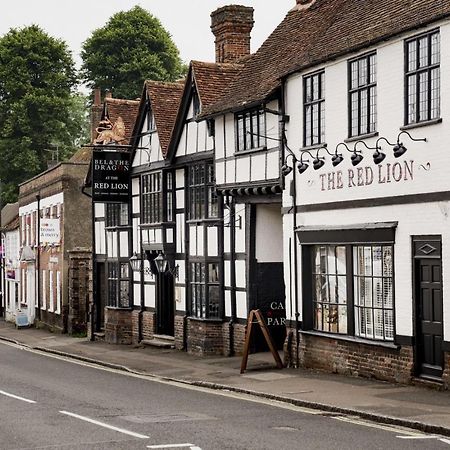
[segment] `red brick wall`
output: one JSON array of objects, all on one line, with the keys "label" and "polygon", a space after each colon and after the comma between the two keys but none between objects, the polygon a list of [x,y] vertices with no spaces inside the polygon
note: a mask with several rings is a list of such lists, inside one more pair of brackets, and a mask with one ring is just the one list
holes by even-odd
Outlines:
[{"label": "red brick wall", "polygon": [[132,311],[128,310],[105,308],[105,342],[113,344],[132,344]]},{"label": "red brick wall", "polygon": [[155,312],[151,311],[143,311],[141,314],[139,310],[133,310],[131,315],[132,339],[133,344],[139,344],[139,319],[140,313],[142,316],[142,331],[142,339],[147,340],[152,339],[155,332]]},{"label": "red brick wall", "polygon": [[[373,378],[393,382],[407,383],[411,381],[414,366],[413,347],[403,346],[399,349],[389,348],[361,343],[352,342],[325,337],[302,334],[300,338],[299,349],[299,362],[302,367],[317,369],[340,374]],[[293,333],[289,352],[285,343],[285,350],[288,354],[287,360],[295,367],[296,356],[295,330],[287,330]]]},{"label": "red brick wall", "polygon": [[176,315],[175,317],[174,330],[175,344],[175,348],[178,350],[184,350],[184,327],[185,317],[182,315]]}]

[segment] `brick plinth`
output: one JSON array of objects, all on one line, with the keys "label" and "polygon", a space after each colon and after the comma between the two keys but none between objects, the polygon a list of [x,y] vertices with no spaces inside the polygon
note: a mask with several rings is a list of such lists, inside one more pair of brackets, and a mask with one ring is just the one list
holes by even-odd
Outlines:
[{"label": "brick plinth", "polygon": [[145,311],[134,310],[131,315],[132,325],[131,323],[132,331],[132,342],[135,344],[139,343],[139,321],[141,316],[141,339],[146,340],[152,339],[155,332],[156,316],[155,318],[156,312],[143,310]]},{"label": "brick plinth", "polygon": [[113,344],[132,344],[132,311],[128,310],[115,309],[105,308],[105,342]]},{"label": "brick plinth", "polygon": [[207,355],[222,355],[224,347],[222,329],[222,322],[210,322],[189,318],[187,326],[188,331],[187,348],[187,352],[206,356]]},{"label": "brick plinth", "polygon": [[187,318],[183,315],[176,315],[175,318],[174,326],[175,348],[178,350],[185,350],[184,346],[185,346],[184,340],[185,326],[185,322],[187,327]]},{"label": "brick plinth", "polygon": [[[403,346],[399,349],[335,339],[329,337],[315,336],[303,334],[300,338],[299,347],[299,362],[302,367],[317,369],[346,375],[367,377],[391,382],[408,383],[412,380],[414,367],[413,356],[413,348],[409,346]],[[295,330],[288,330],[288,335],[292,332],[290,346],[290,360],[295,363],[296,359],[295,350],[296,352]],[[291,338],[288,337],[286,342]]]}]

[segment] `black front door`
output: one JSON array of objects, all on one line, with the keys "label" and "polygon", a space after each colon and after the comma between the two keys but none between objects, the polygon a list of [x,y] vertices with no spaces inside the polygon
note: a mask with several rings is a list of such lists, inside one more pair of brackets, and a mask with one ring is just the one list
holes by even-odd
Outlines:
[{"label": "black front door", "polygon": [[174,276],[169,272],[161,273],[156,273],[156,293],[157,309],[156,313],[157,319],[156,333],[170,336],[174,336]]},{"label": "black front door", "polygon": [[426,237],[414,238],[414,272],[416,319],[416,371],[419,376],[436,378],[440,378],[443,372],[444,356],[442,347],[443,337],[443,308],[442,285],[442,270],[441,241],[440,237]]}]

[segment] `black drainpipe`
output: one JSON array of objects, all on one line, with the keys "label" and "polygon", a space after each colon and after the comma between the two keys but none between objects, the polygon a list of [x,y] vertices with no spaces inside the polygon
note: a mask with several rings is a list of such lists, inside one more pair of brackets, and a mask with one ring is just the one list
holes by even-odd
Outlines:
[{"label": "black drainpipe", "polygon": [[[296,367],[299,367],[299,319],[298,288],[298,247],[295,239],[295,235],[297,226],[297,220],[296,207],[297,203],[296,186],[296,168],[294,163],[294,166],[292,184],[292,189],[290,186],[290,193],[292,198],[293,222],[293,242],[294,286],[295,312],[295,331],[296,353]],[[286,133],[285,123],[286,125],[285,114],[286,95],[285,88],[286,80],[283,78],[281,85],[281,132],[282,154],[282,165],[285,161],[285,147],[287,147],[286,136],[285,131]],[[289,270],[292,272],[292,265],[290,264]],[[284,176],[283,179],[283,189],[284,187]]]},{"label": "black drainpipe", "polygon": [[235,260],[236,252],[235,248],[236,242],[236,219],[235,215],[236,211],[235,200],[233,196],[230,204],[228,196],[227,195],[226,204],[229,209],[230,237],[230,285],[231,290],[230,294],[231,298],[231,316],[229,324],[229,356],[234,356],[234,325],[236,321],[236,267]]}]

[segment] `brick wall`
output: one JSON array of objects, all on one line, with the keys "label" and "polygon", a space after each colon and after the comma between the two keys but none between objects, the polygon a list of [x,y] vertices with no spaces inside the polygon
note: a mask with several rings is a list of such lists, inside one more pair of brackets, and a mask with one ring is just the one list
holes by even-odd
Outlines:
[{"label": "brick wall", "polygon": [[189,318],[187,326],[188,333],[187,344],[187,352],[206,356],[207,355],[222,355],[224,346],[223,341],[223,328],[221,322],[208,322]]},{"label": "brick wall", "polygon": [[139,344],[139,320],[141,320],[141,327],[142,339],[147,340],[152,339],[155,332],[155,317],[156,313],[152,311],[145,311],[133,310],[131,314],[131,322],[132,344]]},{"label": "brick wall", "polygon": [[132,311],[128,310],[105,308],[105,342],[113,344],[132,344]]},{"label": "brick wall", "polygon": [[184,332],[185,316],[183,315],[176,315],[175,318],[174,326],[175,348],[178,350],[184,350]]},{"label": "brick wall", "polygon": [[69,265],[68,284],[69,288],[68,303],[68,334],[79,333],[86,333],[88,320],[90,288],[91,273],[91,253],[89,249],[77,249],[69,252]]},{"label": "brick wall", "polygon": [[[346,375],[367,377],[392,382],[409,383],[413,375],[413,347],[403,346],[399,349],[376,346],[368,344],[344,341],[326,337],[306,335],[301,335],[299,346],[299,360],[300,366]],[[296,364],[296,353],[295,330],[288,329],[288,336],[292,331],[292,340],[286,338],[285,349],[287,356],[287,363]],[[288,339],[290,343],[290,352],[287,346]]]}]

